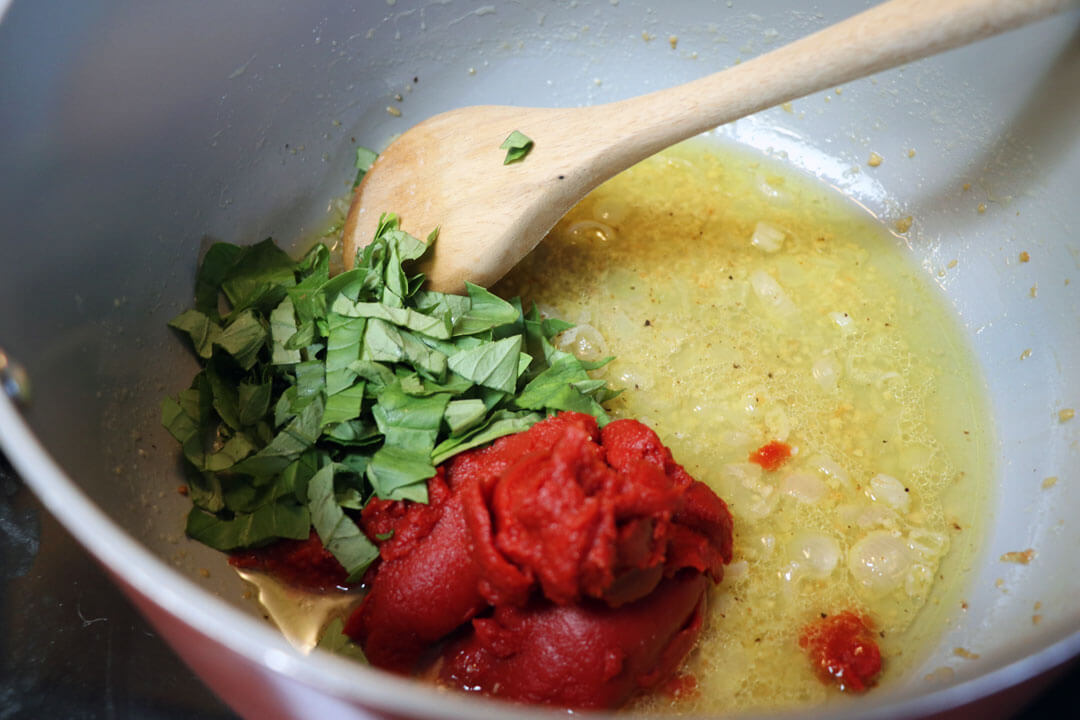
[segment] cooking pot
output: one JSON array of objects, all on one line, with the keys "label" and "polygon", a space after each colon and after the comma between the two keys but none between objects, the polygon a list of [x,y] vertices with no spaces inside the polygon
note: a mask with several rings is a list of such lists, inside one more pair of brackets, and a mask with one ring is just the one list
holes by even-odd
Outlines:
[{"label": "cooking pot", "polygon": [[[15,0],[0,22],[0,376],[0,446],[41,500],[106,568],[177,651],[223,699],[246,717],[502,717],[506,706],[429,688],[324,653],[304,657],[262,620],[220,555],[182,536],[188,500],[175,492],[182,479],[176,447],[158,422],[160,399],[186,386],[196,365],[165,323],[190,302],[199,251],[214,240],[249,243],[271,236],[298,244],[327,225],[329,203],[349,189],[356,144],[378,148],[427,115],[466,104],[576,105],[611,101],[700,77],[862,10],[864,2],[638,2],[633,0],[491,3],[460,0],[166,2],[161,0]],[[827,712],[856,718],[944,714],[1029,680],[1080,653],[1080,578],[1075,557],[1080,544],[1080,422],[1067,411],[1080,405],[1080,77],[1080,13],[1075,8],[1025,29],[795,102],[719,129],[718,136],[778,157],[834,186],[882,218],[914,217],[905,251],[956,311],[985,379],[995,437],[992,513],[976,564],[950,581],[965,583],[964,599],[933,651],[904,678]],[[985,716],[1006,714],[1023,690],[982,703]],[[1004,553],[1034,549],[1028,564],[1002,562]],[[879,168],[865,167],[871,151],[885,159]]]}]

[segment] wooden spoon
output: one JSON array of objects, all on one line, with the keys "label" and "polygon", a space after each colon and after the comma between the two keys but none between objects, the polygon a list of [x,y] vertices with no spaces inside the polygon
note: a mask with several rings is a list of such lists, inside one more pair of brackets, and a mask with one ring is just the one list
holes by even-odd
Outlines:
[{"label": "wooden spoon", "polygon": [[[344,230],[345,263],[351,267],[356,249],[370,242],[382,212],[397,212],[404,229],[421,238],[438,226],[441,233],[423,268],[434,290],[462,292],[465,279],[488,287],[531,251],[569,209],[601,182],[666,147],[710,129],[786,101],[1012,29],[1064,8],[1068,0],[890,0],[826,29],[721,72],[679,86],[606,105],[566,109],[483,106],[468,107],[436,115],[405,132],[380,155],[355,192]],[[536,142],[525,160],[504,166],[505,151],[498,146],[516,129]]]}]

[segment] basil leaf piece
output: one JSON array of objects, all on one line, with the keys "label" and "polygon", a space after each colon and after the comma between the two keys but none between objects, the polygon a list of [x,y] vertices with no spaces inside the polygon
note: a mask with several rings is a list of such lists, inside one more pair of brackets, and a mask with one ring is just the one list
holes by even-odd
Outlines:
[{"label": "basil leaf piece", "polygon": [[412,365],[435,380],[441,380],[445,375],[447,367],[447,356],[421,342],[410,333],[380,319],[373,318],[368,320],[361,353],[361,360],[369,360],[379,362],[404,362]]},{"label": "basil leaf piece", "polygon": [[233,358],[243,370],[250,370],[257,361],[259,352],[267,342],[267,331],[255,313],[249,309],[241,313],[224,328],[214,342],[214,345],[221,348]]},{"label": "basil leaf piece", "polygon": [[368,663],[360,645],[353,642],[344,632],[344,621],[338,617],[331,620],[327,625],[316,646],[317,649],[343,656],[359,662]]},{"label": "basil leaf piece", "polygon": [[464,399],[449,401],[444,414],[444,419],[450,430],[451,437],[457,436],[479,424],[486,417],[487,409],[483,400],[479,399]]},{"label": "basil leaf piece", "polygon": [[356,150],[355,166],[357,170],[356,176],[352,186],[354,189],[358,186],[378,156],[376,152],[368,148],[359,145]]},{"label": "basil leaf piece", "polygon": [[195,309],[214,319],[219,319],[219,300],[222,284],[247,253],[247,249],[233,244],[219,242],[212,245],[205,254],[200,264],[195,283]]},{"label": "basil leaf piece", "polygon": [[481,427],[459,438],[449,438],[438,445],[432,453],[432,462],[437,465],[464,451],[485,445],[501,437],[527,430],[542,419],[541,415],[533,413],[498,411]]},{"label": "basil leaf piece", "polygon": [[558,360],[528,383],[515,400],[516,406],[527,409],[555,411],[560,410],[581,412],[593,415],[604,425],[608,420],[607,415],[597,402],[582,391],[579,386],[590,392],[603,385],[601,380],[599,386],[587,373],[578,359],[571,354],[564,354]]},{"label": "basil leaf piece", "polygon": [[196,310],[189,309],[179,315],[169,322],[168,325],[187,334],[197,355],[204,359],[209,359],[212,354],[213,345],[221,333],[221,328],[207,315]]},{"label": "basil leaf piece", "polygon": [[449,369],[479,385],[509,393],[514,391],[518,374],[518,364],[521,347],[521,336],[515,336],[459,352],[451,356],[448,361]]},{"label": "basil leaf piece", "polygon": [[519,131],[514,129],[499,147],[508,151],[504,160],[504,165],[509,164],[523,160],[533,148],[534,141]]},{"label": "basil leaf piece", "polygon": [[381,303],[367,302],[351,302],[346,298],[339,296],[331,307],[331,312],[352,318],[377,318],[407,329],[438,339],[447,339],[451,337],[452,327],[449,312],[437,317],[407,308],[389,307]]},{"label": "basil leaf piece", "polygon": [[379,555],[378,549],[343,511],[336,501],[334,489],[334,464],[327,464],[312,476],[308,483],[308,505],[311,521],[324,546],[343,566],[348,574],[347,582],[357,582],[368,567]]},{"label": "basil leaf piece", "polygon": [[271,240],[267,239],[255,245],[246,248],[242,256],[242,262],[236,263],[221,284],[221,288],[233,306],[251,307],[267,296],[268,289],[278,296],[274,303],[279,302],[286,288],[295,284],[294,261]]},{"label": "basil leaf piece", "polygon": [[[349,364],[359,359],[362,339],[367,322],[362,318],[346,317],[332,310],[328,317],[329,329],[326,346],[325,366],[326,392],[331,396],[351,386],[357,374],[349,368]],[[343,301],[348,302],[344,297],[338,297]]]},{"label": "basil leaf piece", "polygon": [[454,323],[453,327],[454,335],[470,335],[489,330],[499,326],[514,322],[518,319],[519,311],[515,306],[493,294],[481,287],[466,281],[465,284],[469,300],[469,307]]},{"label": "basil leaf piece", "polygon": [[332,395],[327,398],[324,412],[321,423],[323,428],[330,425],[360,418],[367,383],[360,381],[353,385]]},{"label": "basil leaf piece", "polygon": [[301,356],[297,347],[288,346],[287,344],[292,337],[297,334],[298,330],[294,305],[290,297],[285,297],[270,315],[270,325],[272,345],[271,363],[275,365],[288,365],[300,362]]},{"label": "basil leaf piece", "polygon": [[372,457],[366,469],[367,477],[373,488],[377,497],[392,500],[412,500],[418,502],[427,502],[427,490],[425,481],[435,475],[435,468],[430,453],[419,453],[406,448],[384,445]]},{"label": "basil leaf piece", "polygon": [[320,434],[321,420],[325,405],[320,397],[316,397],[276,435],[268,445],[231,468],[234,472],[253,476],[256,485],[264,484],[282,471],[303,452],[313,446]]},{"label": "basil leaf piece", "polygon": [[272,392],[272,384],[267,382],[256,384],[241,382],[237,390],[238,418],[241,427],[251,426],[266,416],[268,411]]},{"label": "basil leaf piece", "polygon": [[195,507],[190,512],[187,519],[186,532],[190,537],[218,550],[226,551],[259,546],[276,539],[306,539],[310,534],[311,519],[307,508],[292,501],[283,500],[264,505],[250,513],[236,513],[232,518],[224,518]]}]

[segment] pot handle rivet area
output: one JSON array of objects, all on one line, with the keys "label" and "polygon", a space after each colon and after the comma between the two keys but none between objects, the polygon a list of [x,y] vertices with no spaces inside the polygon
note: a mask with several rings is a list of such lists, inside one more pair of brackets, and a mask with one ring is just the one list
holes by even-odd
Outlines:
[{"label": "pot handle rivet area", "polygon": [[29,377],[24,368],[19,364],[10,359],[8,355],[0,347],[0,390],[15,402],[23,404],[29,403],[31,394]]}]

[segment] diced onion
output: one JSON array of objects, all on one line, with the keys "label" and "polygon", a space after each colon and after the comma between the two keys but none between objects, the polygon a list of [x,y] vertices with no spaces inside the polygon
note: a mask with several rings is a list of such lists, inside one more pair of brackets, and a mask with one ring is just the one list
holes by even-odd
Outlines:
[{"label": "diced onion", "polygon": [[828,489],[824,482],[816,476],[805,472],[795,472],[784,477],[780,484],[780,491],[794,498],[800,502],[810,504],[819,502],[827,493]]},{"label": "diced onion", "polygon": [[779,494],[774,486],[762,480],[762,468],[754,463],[734,463],[723,466],[719,477],[720,495],[725,498],[735,515],[754,520],[763,518],[772,512],[779,498]]},{"label": "diced onion", "polygon": [[855,327],[852,319],[849,314],[840,312],[833,312],[828,314],[830,317],[840,330],[843,335],[852,335],[855,331]]},{"label": "diced onion", "polygon": [[834,487],[846,487],[850,485],[849,478],[846,472],[840,465],[830,458],[822,454],[817,454],[809,460],[812,467],[816,467],[819,471],[825,475],[828,483]]},{"label": "diced onion", "polygon": [[893,530],[899,527],[899,517],[895,511],[891,508],[882,504],[874,504],[863,507],[855,520],[855,524],[864,529],[869,529],[877,527],[881,527],[889,530]]},{"label": "diced onion", "polygon": [[926,565],[921,564],[914,564],[908,572],[904,582],[905,592],[911,597],[923,597],[929,591],[934,579],[934,570]]},{"label": "diced onion", "polygon": [[821,358],[815,362],[812,368],[812,375],[825,392],[830,392],[836,389],[839,377],[839,370],[835,362],[830,358]]},{"label": "diced onion", "polygon": [[795,577],[801,576],[816,579],[824,579],[830,576],[837,566],[841,556],[841,550],[838,542],[832,537],[819,532],[803,531],[796,534],[788,544],[786,549],[788,557],[796,567],[791,574]]},{"label": "diced onion", "polygon": [[878,474],[871,478],[869,494],[872,500],[883,503],[901,512],[907,512],[910,507],[910,496],[901,482],[894,477],[884,474]]},{"label": "diced onion", "polygon": [[862,590],[870,597],[880,597],[888,594],[900,587],[904,583],[912,564],[911,552],[903,539],[888,532],[878,530],[869,533],[849,549],[847,561],[849,571]]},{"label": "diced onion", "polygon": [[797,308],[776,280],[765,271],[760,269],[754,271],[748,279],[755,294],[766,306],[782,315],[792,314]]},{"label": "diced onion", "polygon": [[769,253],[774,253],[782,249],[783,244],[785,237],[785,233],[781,230],[765,222],[758,222],[755,227],[751,239],[751,244],[763,251]]},{"label": "diced onion", "polygon": [[556,340],[555,345],[558,349],[572,353],[582,360],[587,361],[595,361],[606,357],[606,341],[600,332],[593,325],[582,323],[561,333]]},{"label": "diced onion", "polygon": [[935,562],[944,556],[950,545],[949,538],[945,534],[919,528],[915,528],[908,533],[908,545],[911,550],[925,561]]},{"label": "diced onion", "polygon": [[745,578],[749,575],[749,563],[745,560],[737,560],[728,565],[724,572],[724,579],[729,582],[737,582]]}]

